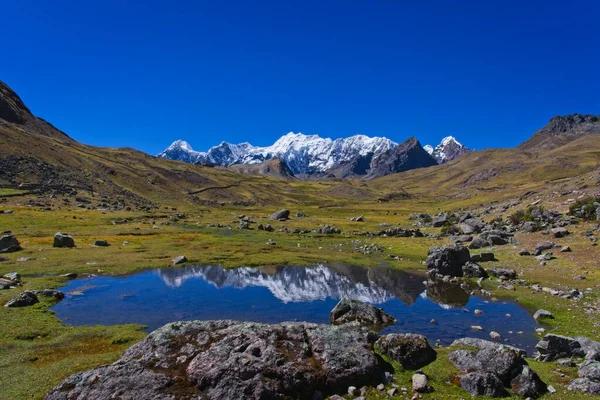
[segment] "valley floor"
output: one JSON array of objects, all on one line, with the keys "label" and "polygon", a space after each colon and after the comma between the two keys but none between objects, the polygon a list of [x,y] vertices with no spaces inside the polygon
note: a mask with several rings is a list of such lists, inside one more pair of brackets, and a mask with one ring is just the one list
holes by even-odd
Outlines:
[{"label": "valley floor", "polygon": [[[23,247],[21,251],[3,255],[8,259],[0,263],[0,275],[12,272],[21,273],[23,287],[0,291],[0,303],[4,304],[25,289],[60,288],[69,279],[60,275],[69,273],[84,274],[120,275],[151,268],[170,266],[172,258],[183,255],[193,264],[216,264],[232,268],[242,266],[313,265],[320,263],[344,263],[369,266],[382,264],[426,274],[424,263],[429,247],[450,243],[448,238],[407,238],[368,236],[362,233],[381,231],[383,224],[414,229],[411,213],[451,210],[458,205],[412,200],[383,203],[363,203],[342,208],[312,206],[291,208],[291,219],[284,222],[268,220],[268,216],[277,209],[245,208],[162,209],[152,212],[116,212],[60,207],[58,202],[47,211],[22,205],[24,198],[10,196],[0,208],[13,212],[0,214],[1,231],[12,231]],[[62,324],[48,308],[54,302],[43,299],[38,305],[20,308],[0,308],[0,398],[12,399],[41,398],[62,380],[73,373],[115,361],[125,349],[146,336],[137,325],[78,327]],[[556,318],[544,324],[546,331],[568,335],[581,335],[599,339],[600,309],[598,284],[600,280],[600,248],[591,245],[584,232],[598,228],[596,223],[583,222],[569,227],[571,235],[555,241],[572,249],[571,253],[555,253],[556,258],[542,266],[532,257],[520,257],[517,252],[522,248],[533,249],[536,243],[549,238],[541,233],[516,234],[519,243],[494,247],[495,267],[515,269],[527,283],[556,289],[577,288],[585,293],[584,299],[578,302],[516,285],[516,291],[499,289],[496,280],[484,280],[484,288],[497,297],[514,299],[531,311],[541,308],[551,311]],[[468,398],[467,394],[454,384],[457,372],[445,356],[447,349],[439,349],[438,360],[424,369],[436,391],[422,398]],[[560,367],[555,363],[540,363],[528,360],[544,381],[556,388],[557,393],[544,395],[544,399],[580,399],[586,396],[566,391],[566,384],[577,376],[577,369]],[[66,232],[73,236],[77,248],[53,248],[53,237],[56,232]],[[301,231],[319,229],[325,225],[339,228],[343,234],[292,233],[297,229]],[[397,370],[396,377],[399,386],[410,387],[410,373]],[[251,230],[237,229],[243,214],[253,222]],[[366,396],[370,399],[384,398],[384,394],[373,389]],[[100,239],[109,241],[110,247],[94,247],[93,242]],[[260,224],[272,224],[274,232],[255,229]],[[496,205],[485,219],[492,219],[501,207]],[[422,228],[423,233],[440,233],[440,228]],[[348,218],[364,216],[364,222],[353,222]],[[231,229],[213,227],[217,224],[231,225]],[[307,217],[295,217],[297,212],[305,213]],[[585,280],[573,279],[584,274]]]}]

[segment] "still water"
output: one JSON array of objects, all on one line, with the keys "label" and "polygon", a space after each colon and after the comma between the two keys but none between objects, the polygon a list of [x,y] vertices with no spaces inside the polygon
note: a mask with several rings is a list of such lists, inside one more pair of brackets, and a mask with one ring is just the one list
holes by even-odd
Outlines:
[{"label": "still water", "polygon": [[[180,320],[198,320],[227,319],[273,323],[288,321],[305,321],[328,324],[330,312],[341,298],[348,297],[377,305],[396,318],[398,323],[385,329],[381,333],[404,332],[420,333],[428,337],[429,341],[447,345],[457,338],[469,336],[490,339],[489,332],[496,331],[502,335],[501,341],[518,346],[531,352],[538,339],[534,335],[535,328],[539,326],[528,312],[516,303],[500,301],[495,303],[488,299],[471,296],[457,285],[441,284],[425,287],[423,276],[385,267],[364,268],[350,265],[321,265],[312,267],[285,266],[281,267],[224,269],[218,266],[193,266],[157,269],[122,277],[94,277],[72,280],[64,290],[67,297],[52,308],[60,320],[73,325],[115,324],[136,323],[148,326],[147,330],[151,331],[169,322]],[[485,331],[479,332],[471,329],[472,324],[482,326]],[[474,316],[475,308],[484,311],[482,316]]]}]

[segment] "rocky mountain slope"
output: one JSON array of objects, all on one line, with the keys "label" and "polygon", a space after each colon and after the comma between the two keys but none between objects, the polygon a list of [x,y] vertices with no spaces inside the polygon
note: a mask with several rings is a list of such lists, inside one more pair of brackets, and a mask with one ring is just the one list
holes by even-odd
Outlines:
[{"label": "rocky mountain slope", "polygon": [[442,164],[453,160],[460,156],[469,152],[470,150],[459,142],[452,136],[448,136],[443,139],[440,144],[439,144],[434,148],[430,145],[425,145],[424,147],[425,151],[431,155],[438,163],[438,164]]},{"label": "rocky mountain slope", "polygon": [[21,99],[6,83],[0,80],[0,124],[5,127],[10,123],[23,129],[36,134],[66,140],[71,140],[65,133],[59,130],[49,123],[38,117],[34,116]]},{"label": "rocky mountain slope", "polygon": [[401,144],[390,150],[378,156],[374,157],[371,163],[371,167],[366,177],[370,179],[405,171],[437,165],[436,161],[431,155],[426,152],[416,138],[412,137]]},{"label": "rocky mountain slope", "polygon": [[556,116],[551,119],[547,125],[535,132],[530,139],[518,146],[519,150],[536,152],[552,150],[567,144],[576,139],[589,135],[596,135],[600,134],[600,115],[594,115],[588,114],[584,115],[578,114],[573,114],[562,116]]}]

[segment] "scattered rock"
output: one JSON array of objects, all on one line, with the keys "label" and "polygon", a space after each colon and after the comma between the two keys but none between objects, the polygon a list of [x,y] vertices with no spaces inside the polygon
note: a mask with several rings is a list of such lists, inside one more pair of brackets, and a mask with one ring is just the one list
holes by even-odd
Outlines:
[{"label": "scattered rock", "polygon": [[397,322],[394,318],[386,313],[380,308],[352,299],[344,298],[338,302],[330,314],[330,323],[333,325],[339,325],[353,323],[370,328],[380,330]]},{"label": "scattered rock", "polygon": [[543,251],[552,249],[556,245],[552,242],[539,242],[541,243],[537,243],[535,250],[536,254],[537,255],[541,253]]},{"label": "scattered rock", "polygon": [[501,337],[501,336],[498,332],[492,331],[491,330],[490,334],[489,334],[492,339],[500,339]]},{"label": "scattered rock", "polygon": [[94,246],[105,247],[110,246],[110,244],[105,240],[95,240],[94,242]]},{"label": "scattered rock", "polygon": [[185,256],[181,255],[183,256],[178,256],[172,259],[172,265],[177,265],[182,264],[188,262],[188,260]]},{"label": "scattered rock", "polygon": [[16,297],[7,302],[4,306],[7,307],[24,307],[31,306],[37,303],[39,303],[39,299],[33,291],[24,291]]},{"label": "scattered rock", "polygon": [[21,283],[21,278],[20,274],[16,272],[12,272],[4,275],[3,278],[14,282],[17,283]]},{"label": "scattered rock", "polygon": [[520,250],[518,254],[521,256],[530,256],[531,254],[530,252],[524,249]]},{"label": "scattered rock", "polygon": [[546,310],[540,309],[534,313],[534,314],[533,318],[537,321],[541,319],[554,319],[554,317],[552,313]]},{"label": "scattered rock", "polygon": [[55,299],[60,300],[64,299],[64,293],[55,289],[45,289],[41,290],[37,290],[33,291],[35,295],[40,296],[47,297],[51,297]]},{"label": "scattered rock", "polygon": [[75,273],[68,273],[60,275],[61,277],[65,277],[69,279],[73,279],[77,278],[78,275]]},{"label": "scattered rock", "polygon": [[490,268],[487,270],[488,274],[489,274],[497,278],[499,278],[507,280],[513,280],[517,278],[517,274],[515,270],[511,269],[494,268]]},{"label": "scattered rock", "polygon": [[555,228],[551,229],[551,232],[555,238],[561,238],[566,236],[570,234],[570,233],[567,229],[562,227],[557,227],[559,228]]},{"label": "scattered rock", "polygon": [[47,400],[83,397],[89,400],[108,399],[119,393],[135,393],[135,399],[164,399],[166,393],[184,393],[189,398],[234,399],[239,398],[256,399],[311,398],[316,391],[328,395],[346,391],[349,386],[373,385],[381,378],[385,366],[372,350],[372,334],[365,329],[349,325],[333,326],[302,323],[285,323],[273,325],[230,321],[188,321],[172,323],[160,328],[125,352],[118,362],[73,375],[65,380],[47,395]]},{"label": "scattered rock", "polygon": [[488,241],[478,237],[478,238],[473,239],[469,245],[469,248],[472,249],[479,249],[491,246],[491,242]]},{"label": "scattered rock", "polygon": [[7,234],[0,237],[0,253],[10,253],[22,250],[22,248],[19,243],[17,239],[14,235],[10,234]]},{"label": "scattered rock", "polygon": [[375,348],[387,355],[393,360],[401,364],[404,369],[413,370],[419,369],[429,364],[435,360],[437,356],[436,352],[429,344],[425,336],[416,334],[405,333],[407,334],[389,334],[381,337],[375,344]]},{"label": "scattered rock", "polygon": [[576,364],[572,359],[568,358],[564,359],[559,359],[557,362],[559,366],[564,367],[575,367],[576,365]]},{"label": "scattered rock", "polygon": [[412,376],[412,388],[413,392],[420,393],[428,393],[433,391],[431,386],[429,384],[428,377],[421,371],[419,371]]},{"label": "scattered rock", "polygon": [[53,247],[62,248],[72,248],[76,246],[72,237],[66,233],[63,233],[59,232],[55,234],[54,239]]},{"label": "scattered rock", "polygon": [[290,211],[286,209],[282,209],[284,210],[281,210],[272,214],[269,218],[271,220],[285,220],[289,219]]},{"label": "scattered rock", "polygon": [[593,360],[586,360],[580,365],[579,369],[578,374],[580,378],[585,378],[596,381],[600,381],[600,362]]},{"label": "scattered rock", "polygon": [[571,252],[572,251],[570,247],[568,246],[563,246],[560,250],[561,253],[567,252]]}]

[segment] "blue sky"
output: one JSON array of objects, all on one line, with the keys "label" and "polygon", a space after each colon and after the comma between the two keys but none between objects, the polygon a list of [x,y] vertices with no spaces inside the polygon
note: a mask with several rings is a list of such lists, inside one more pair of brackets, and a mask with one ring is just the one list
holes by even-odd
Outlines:
[{"label": "blue sky", "polygon": [[453,135],[471,148],[514,146],[527,138],[553,115],[577,112],[600,114],[600,31],[597,26],[600,4],[597,0],[543,1],[450,0],[296,1],[158,1],[108,0],[93,2],[74,0],[5,0],[1,2],[3,37],[0,78],[16,90],[36,115],[41,116],[84,143],[113,147],[132,147],[155,154],[180,137],[200,151],[224,141],[268,145],[290,130],[337,138],[359,133],[401,141],[413,134],[423,143],[437,144],[445,135]]}]

